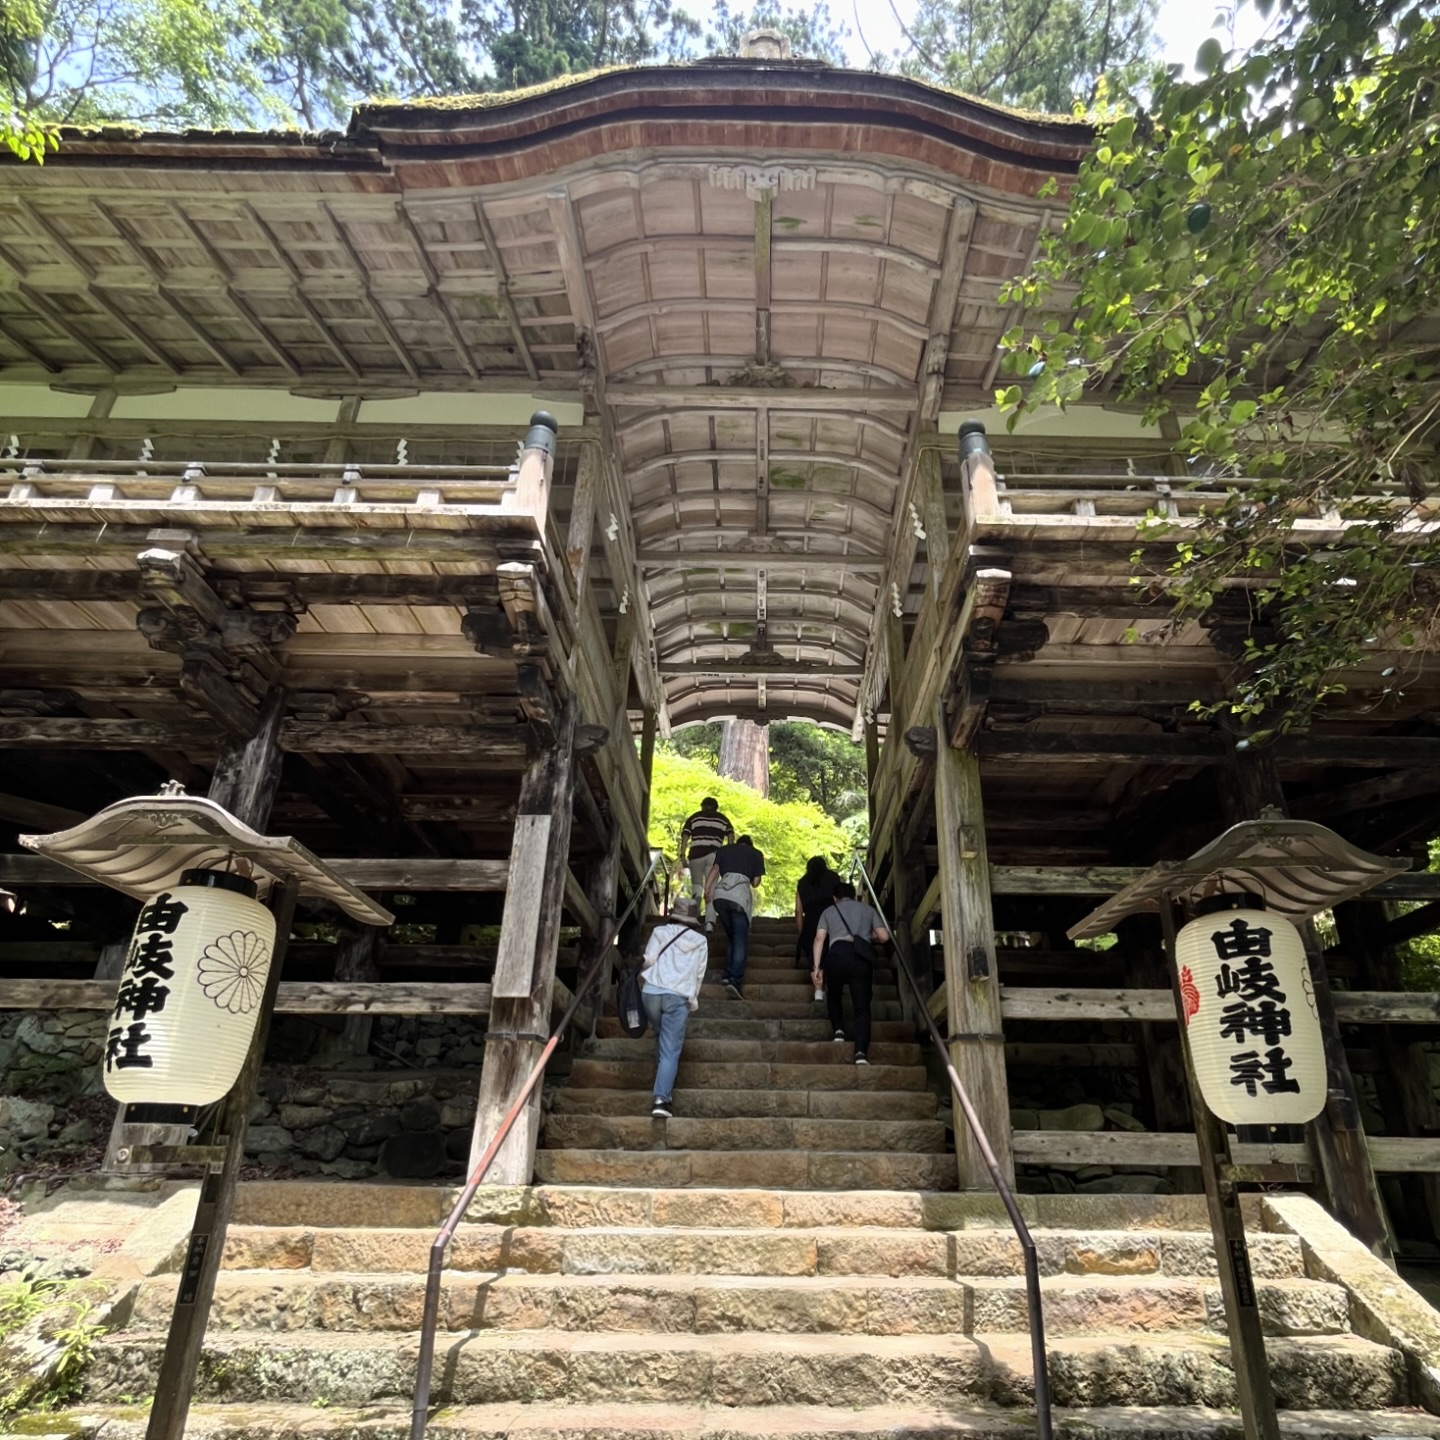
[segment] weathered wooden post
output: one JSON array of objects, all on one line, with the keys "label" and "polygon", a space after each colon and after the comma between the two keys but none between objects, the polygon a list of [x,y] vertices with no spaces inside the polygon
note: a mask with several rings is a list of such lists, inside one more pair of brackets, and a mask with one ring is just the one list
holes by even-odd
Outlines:
[{"label": "weathered wooden post", "polygon": [[[576,702],[572,695],[564,704],[557,723],[555,744],[533,761],[522,780],[492,990],[492,1001],[469,1164],[472,1171],[519,1094],[547,1040],[573,811]],[[486,1176],[487,1183],[522,1185],[530,1182],[539,1132],[541,1089],[537,1087]]]},{"label": "weathered wooden post", "polygon": [[[935,779],[936,820],[948,1009],[948,1047],[955,1069],[970,1096],[1007,1180],[1013,1180],[1014,1172],[1004,1042],[989,873],[978,759],[973,753],[945,744],[946,720],[942,699],[934,703],[937,744]],[[992,1189],[990,1174],[967,1128],[956,1126],[955,1136],[960,1189]]]}]

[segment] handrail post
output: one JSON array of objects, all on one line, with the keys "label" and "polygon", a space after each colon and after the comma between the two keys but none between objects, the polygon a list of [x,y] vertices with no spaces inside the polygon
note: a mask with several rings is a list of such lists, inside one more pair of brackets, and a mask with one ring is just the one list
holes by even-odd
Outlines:
[{"label": "handrail post", "polygon": [[[1053,1440],[1053,1420],[1037,1249],[977,1113],[949,1055],[943,1039],[923,997],[907,957],[898,942],[894,945],[898,972],[904,977],[932,1042],[944,1065],[949,1085],[1021,1246],[1024,1269],[1034,1377],[1038,1440]],[[858,873],[886,931],[895,936],[863,861],[855,855],[851,873]]]}]

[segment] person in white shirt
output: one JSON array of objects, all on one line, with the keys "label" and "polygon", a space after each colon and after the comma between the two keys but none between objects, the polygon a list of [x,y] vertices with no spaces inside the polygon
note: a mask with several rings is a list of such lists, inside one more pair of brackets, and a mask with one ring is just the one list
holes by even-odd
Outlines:
[{"label": "person in white shirt", "polygon": [[648,940],[644,956],[642,1002],[657,1039],[657,1070],[653,1087],[652,1117],[669,1119],[673,1114],[673,1089],[690,1013],[698,1008],[699,995],[709,958],[709,943],[699,926],[699,903],[691,897],[675,899],[668,919],[658,924]]}]

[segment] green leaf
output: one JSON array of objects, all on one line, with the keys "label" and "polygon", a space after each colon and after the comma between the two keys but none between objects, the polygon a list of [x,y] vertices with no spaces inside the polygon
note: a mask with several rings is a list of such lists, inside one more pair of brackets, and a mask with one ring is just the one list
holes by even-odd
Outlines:
[{"label": "green leaf", "polygon": [[1221,68],[1224,58],[1224,50],[1219,40],[1212,36],[1204,41],[1197,52],[1195,64],[1197,70],[1206,75],[1213,75]]}]

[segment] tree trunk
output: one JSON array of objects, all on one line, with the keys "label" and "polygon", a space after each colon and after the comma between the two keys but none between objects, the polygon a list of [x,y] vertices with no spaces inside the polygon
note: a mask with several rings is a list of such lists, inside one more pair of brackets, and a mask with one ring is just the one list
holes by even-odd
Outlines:
[{"label": "tree trunk", "polygon": [[720,745],[718,771],[721,776],[740,782],[763,796],[768,796],[769,781],[768,764],[768,725],[762,725],[743,719],[724,721]]}]

